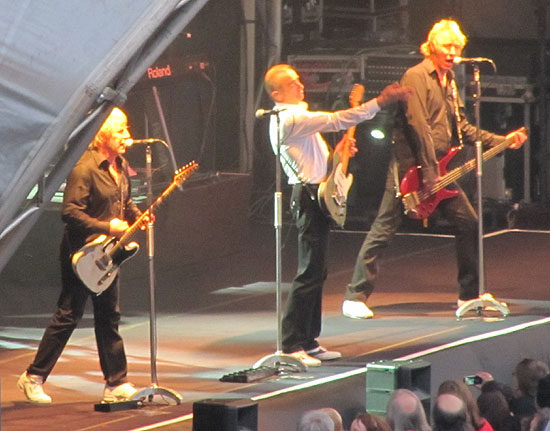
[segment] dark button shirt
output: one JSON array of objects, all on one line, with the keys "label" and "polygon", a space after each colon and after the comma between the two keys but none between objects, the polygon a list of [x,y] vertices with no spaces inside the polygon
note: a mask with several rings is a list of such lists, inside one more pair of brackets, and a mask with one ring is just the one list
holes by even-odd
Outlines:
[{"label": "dark button shirt", "polygon": [[109,221],[114,218],[125,220],[131,225],[140,215],[140,211],[130,197],[130,185],[127,162],[121,157],[117,158],[117,163],[120,174],[119,185],[109,173],[109,163],[101,153],[96,150],[88,149],[77,163],[68,177],[64,195],[62,218],[66,225],[66,236],[70,243],[70,247],[73,251],[79,248],[98,234],[109,234]]},{"label": "dark button shirt", "polygon": [[[464,145],[474,145],[477,137],[477,128],[469,123],[464,114],[464,104],[458,99],[460,118],[455,117],[456,108],[450,84],[445,87],[441,85],[435,68],[431,60],[425,58],[423,61],[407,70],[400,81],[403,86],[409,86],[414,88],[414,93],[407,102],[398,103],[393,136],[394,142],[394,152],[401,177],[410,166],[421,165],[423,177],[435,179],[438,175],[437,161],[448,152],[451,147],[459,144],[457,130],[457,124],[461,131]],[[486,146],[493,146],[503,141],[504,137],[480,129],[480,139]],[[449,70],[447,78],[449,83],[455,79],[454,72]]]}]

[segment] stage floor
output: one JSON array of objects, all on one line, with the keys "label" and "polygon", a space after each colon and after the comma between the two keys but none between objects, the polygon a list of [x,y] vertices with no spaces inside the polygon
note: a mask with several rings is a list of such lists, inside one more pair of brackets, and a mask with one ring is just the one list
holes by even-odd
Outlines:
[{"label": "stage floor", "polygon": [[[488,235],[484,241],[487,290],[510,305],[511,314],[505,318],[494,312],[479,316],[472,312],[460,320],[455,317],[457,293],[453,238],[448,236],[398,235],[388,249],[382,261],[380,282],[369,303],[375,313],[375,319],[364,321],[348,319],[340,314],[345,285],[351,277],[356,253],[365,233],[339,231],[332,234],[329,273],[324,293],[322,345],[342,352],[343,359],[300,373],[293,373],[252,384],[219,382],[219,378],[228,373],[250,368],[259,359],[276,351],[276,320],[274,282],[274,240],[269,226],[255,226],[250,231],[241,251],[225,257],[173,271],[168,286],[164,274],[156,287],[158,348],[156,365],[159,385],[178,392],[184,397],[181,406],[155,396],[155,402],[140,409],[108,413],[93,412],[93,407],[101,398],[103,385],[98,363],[91,315],[86,314],[45,386],[55,403],[46,407],[27,404],[16,386],[17,378],[32,359],[55,302],[57,291],[49,286],[36,292],[36,298],[19,298],[16,309],[5,300],[0,319],[1,414],[2,430],[28,430],[39,425],[41,430],[113,430],[150,429],[147,425],[174,419],[174,423],[161,429],[192,430],[192,421],[189,417],[193,402],[208,398],[239,397],[263,399],[268,394],[285,398],[284,393],[316,381],[350,373],[354,375],[371,361],[395,359],[472,337],[517,328],[544,325],[550,310],[547,288],[550,262],[549,231],[502,231]],[[147,294],[128,291],[133,279],[128,275],[123,286],[123,319],[121,327],[129,362],[129,377],[139,388],[151,386],[150,342]],[[296,267],[295,232],[287,227],[283,252],[283,291],[287,289]],[[534,341],[533,351],[518,351],[500,362],[513,365],[528,353],[550,356],[542,343]],[[296,413],[309,408],[294,401],[288,407],[288,422],[294,423]],[[500,380],[511,381],[511,368],[489,370]],[[267,424],[267,414],[263,417],[260,403],[260,424]]]}]

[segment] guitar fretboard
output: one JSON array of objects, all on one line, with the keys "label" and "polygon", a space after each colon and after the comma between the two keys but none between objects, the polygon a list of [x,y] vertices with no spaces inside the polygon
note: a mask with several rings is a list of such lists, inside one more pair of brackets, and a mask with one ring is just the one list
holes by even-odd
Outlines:
[{"label": "guitar fretboard", "polygon": [[[422,202],[457,180],[469,172],[475,169],[476,165],[476,159],[472,159],[462,165],[450,171],[446,174],[429,190],[420,190],[418,193],[419,200]],[[497,155],[508,147],[514,141],[514,137],[511,137],[484,152],[482,156],[483,163],[488,160]]]}]

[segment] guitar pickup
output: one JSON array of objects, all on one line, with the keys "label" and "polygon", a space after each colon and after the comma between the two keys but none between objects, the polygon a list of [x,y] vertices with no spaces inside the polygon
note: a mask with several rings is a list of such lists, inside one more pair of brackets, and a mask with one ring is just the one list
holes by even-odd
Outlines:
[{"label": "guitar pickup", "polygon": [[405,214],[408,214],[410,212],[414,212],[416,207],[420,204],[420,200],[419,200],[417,192],[411,192],[413,193],[408,193],[403,196],[402,198],[402,202],[404,206],[405,210]]},{"label": "guitar pickup", "polygon": [[112,263],[112,259],[106,254],[100,258],[95,261],[96,265],[100,270],[105,271]]}]

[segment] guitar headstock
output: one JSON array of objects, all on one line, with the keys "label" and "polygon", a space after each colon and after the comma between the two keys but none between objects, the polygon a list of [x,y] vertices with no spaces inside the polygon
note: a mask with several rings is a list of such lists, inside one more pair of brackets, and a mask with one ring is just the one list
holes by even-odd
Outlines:
[{"label": "guitar headstock", "polygon": [[192,161],[175,172],[173,182],[178,185],[180,185],[184,181],[195,171],[199,168],[199,164],[194,161]]},{"label": "guitar headstock", "polygon": [[356,84],[358,83],[354,84],[349,96],[349,102],[351,107],[356,107],[360,105],[364,96],[365,88],[362,84]]}]

